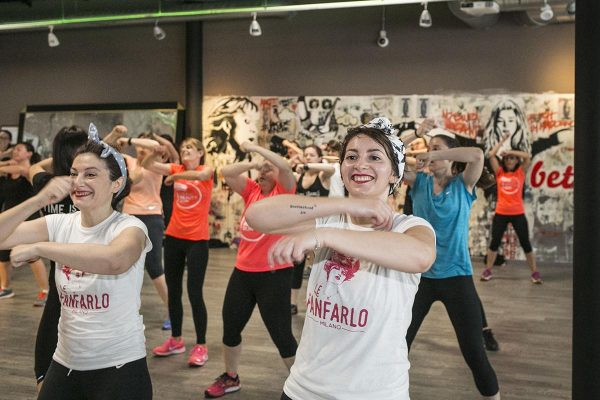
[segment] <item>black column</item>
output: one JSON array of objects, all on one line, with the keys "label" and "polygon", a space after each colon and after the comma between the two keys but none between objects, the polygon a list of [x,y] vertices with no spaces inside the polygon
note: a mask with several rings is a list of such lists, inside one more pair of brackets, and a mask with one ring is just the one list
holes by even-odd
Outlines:
[{"label": "black column", "polygon": [[203,89],[202,84],[203,82],[202,65],[203,34],[201,21],[186,22],[186,105],[185,131],[184,136],[189,137],[201,138],[202,134],[202,97]]},{"label": "black column", "polygon": [[574,199],[575,206],[574,227],[574,250],[573,347],[572,400],[600,399],[600,210],[596,201],[600,202],[600,47],[600,0],[577,1],[576,30],[576,68],[575,99],[576,103],[575,132],[575,176]]}]

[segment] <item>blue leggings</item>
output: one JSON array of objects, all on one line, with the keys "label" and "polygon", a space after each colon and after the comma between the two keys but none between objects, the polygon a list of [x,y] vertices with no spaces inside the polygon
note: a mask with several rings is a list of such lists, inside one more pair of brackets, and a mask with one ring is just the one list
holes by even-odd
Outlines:
[{"label": "blue leggings", "polygon": [[499,392],[498,381],[494,370],[488,360],[484,347],[482,335],[482,312],[481,302],[474,286],[472,276],[457,276],[443,279],[431,279],[422,277],[419,286],[414,302],[412,312],[412,320],[406,336],[407,345],[409,349],[424,319],[435,301],[441,301],[445,306],[456,334],[461,352],[467,364],[471,370],[478,390],[484,396],[492,396]]}]

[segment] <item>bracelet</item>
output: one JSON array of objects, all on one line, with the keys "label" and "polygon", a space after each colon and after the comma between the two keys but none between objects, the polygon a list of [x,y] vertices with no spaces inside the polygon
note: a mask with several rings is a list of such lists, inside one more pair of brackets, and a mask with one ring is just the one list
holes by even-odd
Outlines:
[{"label": "bracelet", "polygon": [[308,164],[304,163],[306,164],[303,164],[303,169],[304,171],[308,171],[309,169],[309,168]]},{"label": "bracelet", "polygon": [[313,251],[317,251],[321,246],[321,244],[317,235],[317,231],[315,230],[314,234],[315,242],[316,240],[315,246],[313,250]]},{"label": "bracelet", "polygon": [[131,146],[132,144],[132,139],[130,136],[128,139],[128,145]]}]

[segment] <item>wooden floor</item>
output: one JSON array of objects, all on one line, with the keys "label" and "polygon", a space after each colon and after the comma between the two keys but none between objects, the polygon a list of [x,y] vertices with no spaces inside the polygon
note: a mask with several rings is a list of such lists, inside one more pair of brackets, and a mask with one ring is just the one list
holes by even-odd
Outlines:
[{"label": "wooden floor", "polygon": [[[488,353],[499,379],[503,400],[538,400],[569,399],[571,388],[572,271],[571,265],[541,265],[540,270],[545,281],[544,285],[531,285],[526,267],[521,263],[513,262],[495,271],[493,280],[483,283],[477,280],[476,285],[485,306],[488,318],[501,347],[499,353]],[[186,354],[160,359],[148,357],[154,388],[155,400],[203,399],[203,391],[223,370],[221,343],[222,332],[221,307],[226,285],[236,252],[226,249],[211,249],[205,289],[205,295],[209,316],[207,337],[210,359],[206,366],[192,370],[185,365]],[[416,400],[433,400],[437,399],[470,400],[479,397],[470,373],[459,352],[455,336],[443,306],[436,304],[422,326],[411,352],[411,399]],[[36,290],[30,270],[25,268],[14,271],[13,284],[16,294],[14,298],[0,301],[0,399],[35,399],[33,371],[33,352],[36,332],[41,310],[32,306]],[[253,400],[278,399],[287,373],[256,311],[244,333],[242,365],[239,371],[243,387],[240,392],[225,397],[231,400]],[[143,290],[142,311],[145,320],[148,351],[167,337],[169,333],[160,331],[164,310],[150,281],[146,279]],[[184,336],[189,346],[193,344],[194,336],[189,305],[186,298],[184,305]],[[293,318],[294,331],[299,339],[305,310],[301,305],[299,315]],[[482,264],[475,263],[476,276],[482,271]]]}]

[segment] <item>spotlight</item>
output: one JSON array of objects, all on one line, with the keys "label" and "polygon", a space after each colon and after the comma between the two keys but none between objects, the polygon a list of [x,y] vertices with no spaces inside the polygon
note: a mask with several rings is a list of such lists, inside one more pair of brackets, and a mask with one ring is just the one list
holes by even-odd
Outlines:
[{"label": "spotlight", "polygon": [[60,43],[57,37],[53,32],[54,26],[52,25],[49,26],[48,41],[48,46],[51,47],[56,47],[60,45]]},{"label": "spotlight", "polygon": [[252,15],[253,20],[252,21],[249,28],[249,34],[254,37],[257,37],[262,35],[262,31],[260,26],[257,20],[257,13],[253,12]]},{"label": "spotlight", "polygon": [[423,2],[425,3],[421,3],[425,6],[420,16],[419,22],[419,26],[424,28],[428,28],[432,26],[432,20],[431,15],[427,8],[427,2]]},{"label": "spotlight", "polygon": [[576,2],[577,1],[573,0],[569,2],[566,7],[566,10],[569,15],[575,15],[576,13]]},{"label": "spotlight", "polygon": [[156,40],[161,40],[165,39],[166,35],[166,33],[158,24],[158,20],[156,20],[153,30],[153,34]]},{"label": "spotlight", "polygon": [[544,4],[540,9],[540,19],[544,21],[548,21],[552,19],[554,15],[553,11],[551,7],[547,2],[547,0],[544,0]]}]

